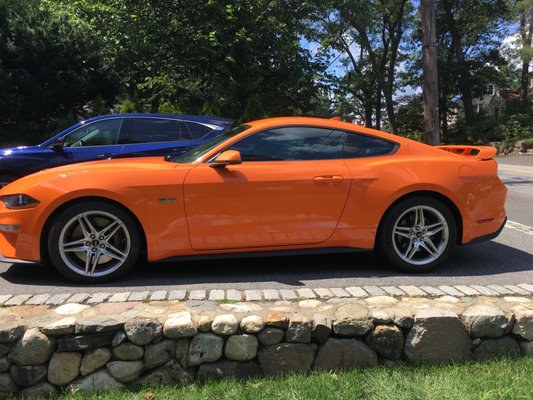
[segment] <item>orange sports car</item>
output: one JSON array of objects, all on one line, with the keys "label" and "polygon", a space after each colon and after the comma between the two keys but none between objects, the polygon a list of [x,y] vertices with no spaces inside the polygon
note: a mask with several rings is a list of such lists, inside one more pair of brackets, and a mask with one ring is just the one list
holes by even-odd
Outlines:
[{"label": "orange sports car", "polygon": [[311,118],[287,117],[260,120],[241,125],[178,157],[121,159],[77,164],[45,170],[15,181],[0,190],[0,257],[5,262],[30,262],[51,264],[69,279],[80,282],[102,282],[127,273],[142,256],[151,262],[179,257],[218,257],[241,253],[260,255],[296,252],[337,252],[347,250],[374,250],[391,265],[409,272],[425,271],[444,263],[454,246],[495,238],[506,221],[504,206],[507,190],[498,177],[494,148],[478,146],[430,146],[397,136],[340,121]]}]

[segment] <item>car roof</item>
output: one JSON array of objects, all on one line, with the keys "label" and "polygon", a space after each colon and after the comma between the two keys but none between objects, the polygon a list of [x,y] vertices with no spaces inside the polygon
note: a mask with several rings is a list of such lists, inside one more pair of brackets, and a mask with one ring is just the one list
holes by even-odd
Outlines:
[{"label": "car roof", "polygon": [[129,113],[125,114],[124,113],[120,114],[110,114],[92,117],[80,122],[85,123],[101,120],[117,118],[166,118],[182,120],[194,122],[204,123],[222,126],[226,126],[232,124],[234,121],[231,119],[223,118],[210,115],[204,115],[200,116],[194,115],[170,114],[142,113]]}]

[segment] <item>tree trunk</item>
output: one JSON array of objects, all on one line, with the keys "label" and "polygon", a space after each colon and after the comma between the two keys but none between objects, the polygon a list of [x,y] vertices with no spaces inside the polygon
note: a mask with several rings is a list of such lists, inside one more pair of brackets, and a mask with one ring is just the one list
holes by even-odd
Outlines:
[{"label": "tree trunk", "polygon": [[423,63],[424,85],[423,89],[424,107],[424,141],[431,145],[437,145],[440,141],[439,133],[438,94],[437,55],[436,35],[435,12],[435,4],[434,0],[421,0],[421,8],[423,55]]},{"label": "tree trunk", "polygon": [[[529,16],[529,29],[527,29],[527,15],[528,11],[526,8],[521,15],[520,20],[520,29],[519,29],[522,41],[522,45],[523,49],[531,49],[532,45],[533,37],[533,10]],[[524,106],[527,102],[529,82],[529,65],[531,61],[531,57],[526,58],[528,59],[523,59],[522,63],[521,78],[521,96]],[[524,52],[524,54],[528,54],[531,52]]]},{"label": "tree trunk", "polygon": [[382,91],[381,86],[378,82],[376,93],[375,96],[375,129],[380,130],[381,128],[381,118],[382,98]]},{"label": "tree trunk", "polygon": [[449,0],[443,0],[443,4],[445,11],[447,21],[452,40],[452,47],[454,51],[460,71],[458,82],[464,109],[466,124],[471,126],[475,118],[475,116],[469,71],[466,65],[461,40],[461,35],[456,25],[452,11],[452,7]]}]

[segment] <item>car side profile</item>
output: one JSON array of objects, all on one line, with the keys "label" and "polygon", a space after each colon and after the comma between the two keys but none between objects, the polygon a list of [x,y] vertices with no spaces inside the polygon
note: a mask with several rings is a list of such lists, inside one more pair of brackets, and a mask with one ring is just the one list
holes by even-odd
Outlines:
[{"label": "car side profile", "polygon": [[144,256],[150,262],[183,258],[231,257],[237,254],[255,255],[352,251],[373,251],[390,265],[408,272],[427,271],[444,263],[455,246],[491,239],[499,234],[506,221],[504,206],[507,190],[498,177],[494,148],[479,146],[447,146],[433,147],[394,135],[339,121],[314,118],[286,117],[254,121],[234,128],[179,156],[166,158],[120,159],[78,164],[46,170],[20,179],[0,190],[0,251],[3,262],[27,262],[51,264],[66,277],[77,282],[102,282],[124,275]]},{"label": "car side profile", "polygon": [[77,123],[40,144],[35,146],[25,146],[0,150],[0,186],[26,175],[48,168],[80,162],[119,157],[133,157],[172,154],[180,154],[189,150],[210,139],[232,125],[234,121],[210,116],[199,116],[152,114],[114,114],[95,117]]}]

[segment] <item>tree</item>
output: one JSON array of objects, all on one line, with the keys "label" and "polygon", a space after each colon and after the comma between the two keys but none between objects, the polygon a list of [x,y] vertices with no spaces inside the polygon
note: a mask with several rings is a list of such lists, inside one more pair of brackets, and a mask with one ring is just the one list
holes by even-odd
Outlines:
[{"label": "tree", "polygon": [[65,127],[56,125],[56,121],[70,121],[69,115],[76,115],[83,111],[83,106],[100,95],[105,99],[113,97],[115,86],[106,74],[98,56],[97,43],[87,38],[83,27],[70,25],[66,19],[54,14],[34,0],[0,0],[0,133],[3,141],[14,144],[27,144],[41,141],[52,130]]},{"label": "tree", "polygon": [[411,22],[412,3],[405,0],[386,0],[374,1],[352,0],[332,0],[324,2],[320,2],[314,19],[316,24],[316,36],[324,48],[330,45],[333,50],[340,52],[350,61],[350,69],[345,78],[351,82],[356,90],[353,94],[365,107],[365,125],[372,126],[369,98],[374,97],[373,104],[374,124],[379,130],[381,126],[381,118],[382,100],[384,99],[389,125],[393,133],[397,133],[397,125],[395,119],[394,95],[396,87],[396,70],[400,55],[400,45],[404,34]]},{"label": "tree", "polygon": [[533,0],[518,0],[516,3],[516,7],[519,17],[519,31],[521,48],[519,50],[519,54],[522,62],[520,83],[522,102],[526,105],[528,94],[529,81],[530,79],[529,67],[533,58]]},{"label": "tree", "polygon": [[438,59],[437,52],[436,36],[435,13],[435,4],[434,0],[421,0],[422,37],[424,86],[423,88],[424,108],[424,139],[426,143],[434,145],[439,144],[440,138],[439,132],[438,109],[438,86],[437,63]]}]

